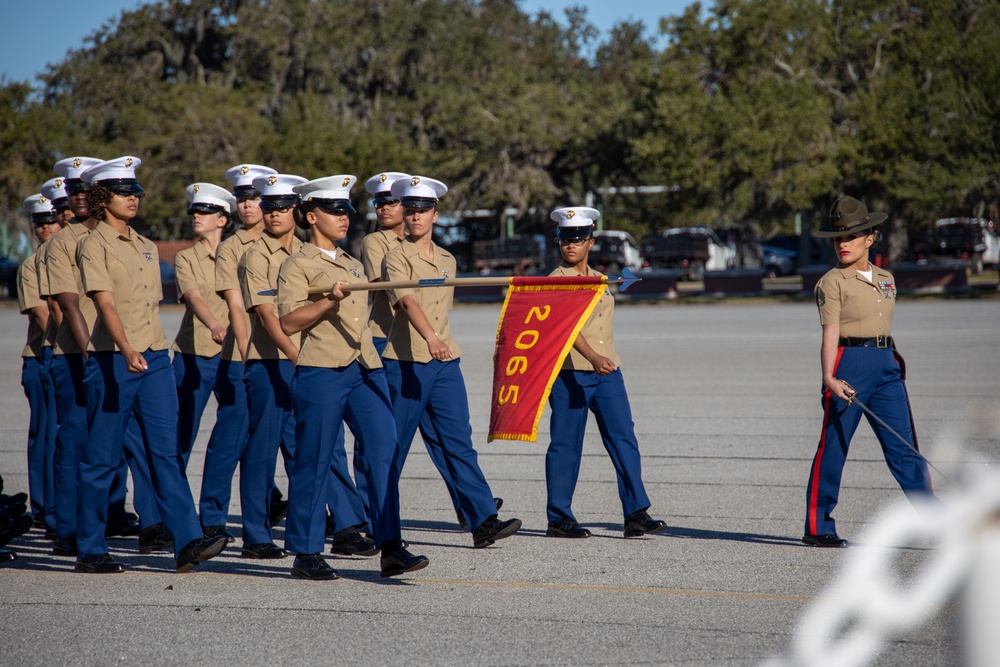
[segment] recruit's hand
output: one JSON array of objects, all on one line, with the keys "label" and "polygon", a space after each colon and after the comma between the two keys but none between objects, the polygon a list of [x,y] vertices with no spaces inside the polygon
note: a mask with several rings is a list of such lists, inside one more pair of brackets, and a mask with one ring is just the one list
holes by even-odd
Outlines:
[{"label": "recruit's hand", "polygon": [[148,369],[148,365],[142,354],[134,350],[130,350],[123,355],[126,361],[127,372],[135,374],[141,373]]},{"label": "recruit's hand", "polygon": [[227,329],[221,326],[212,327],[211,334],[212,340],[217,343],[221,345],[224,341],[226,335]]},{"label": "recruit's hand", "polygon": [[444,361],[452,358],[452,352],[449,347],[445,344],[434,334],[427,341],[428,349],[431,356],[434,360]]},{"label": "recruit's hand", "polygon": [[345,290],[342,286],[350,285],[347,281],[337,281],[333,283],[330,293],[327,298],[335,302],[340,302],[350,294],[349,290]]},{"label": "recruit's hand", "polygon": [[617,368],[613,360],[605,356],[599,356],[591,361],[598,375],[608,375],[615,371]]}]

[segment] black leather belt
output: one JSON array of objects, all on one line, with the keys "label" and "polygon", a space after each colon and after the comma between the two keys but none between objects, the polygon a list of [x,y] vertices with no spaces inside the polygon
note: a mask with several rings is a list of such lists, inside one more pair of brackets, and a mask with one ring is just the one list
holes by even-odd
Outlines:
[{"label": "black leather belt", "polygon": [[887,348],[893,347],[893,340],[891,336],[878,336],[869,338],[861,337],[839,337],[839,346],[844,347],[864,347]]}]

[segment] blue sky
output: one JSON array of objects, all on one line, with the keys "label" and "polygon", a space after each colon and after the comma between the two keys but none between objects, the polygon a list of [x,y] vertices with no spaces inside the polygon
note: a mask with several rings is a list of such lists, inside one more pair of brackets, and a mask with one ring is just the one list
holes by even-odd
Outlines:
[{"label": "blue sky", "polygon": [[[84,38],[110,19],[118,16],[122,10],[130,10],[147,3],[137,0],[0,0],[0,13],[3,17],[0,27],[0,76],[7,81],[33,80],[36,74],[44,71],[47,63],[57,63],[64,59],[68,50],[83,47]],[[687,0],[601,0],[589,2],[557,0],[521,0],[521,6],[524,11],[534,14],[542,10],[550,11],[558,21],[564,18],[563,8],[573,5],[587,6],[589,21],[602,30],[607,30],[620,20],[642,20],[648,29],[655,30],[660,16],[680,14],[691,2]]]}]

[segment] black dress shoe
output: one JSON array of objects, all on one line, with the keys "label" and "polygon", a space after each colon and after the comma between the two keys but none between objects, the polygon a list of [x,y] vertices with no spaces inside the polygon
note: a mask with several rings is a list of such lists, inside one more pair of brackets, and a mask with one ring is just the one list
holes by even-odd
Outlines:
[{"label": "black dress shoe", "polygon": [[[461,508],[456,507],[456,513],[460,530],[465,531],[469,531],[469,525]],[[503,505],[503,499],[498,497],[493,497],[496,510],[500,510]]]},{"label": "black dress shoe", "polygon": [[9,520],[16,518],[26,514],[28,509],[26,503],[13,503],[13,504],[6,506],[5,518]]},{"label": "black dress shoe", "polygon": [[547,528],[546,535],[550,537],[571,538],[589,538],[591,535],[590,531],[580,526],[578,522],[570,518],[565,518],[555,521],[550,521]]},{"label": "black dress shoe", "polygon": [[78,554],[75,544],[56,538],[53,544],[52,554],[57,556],[76,557]]},{"label": "black dress shoe", "polygon": [[227,539],[227,543],[233,543],[236,538],[230,533],[228,531],[226,525],[216,525],[212,526],[203,526],[203,535],[207,538],[215,537],[219,535],[224,535]]},{"label": "black dress shoe", "polygon": [[143,529],[139,534],[138,539],[139,553],[146,554],[163,551],[172,552],[174,549],[174,542],[171,534],[163,523],[158,523]]},{"label": "black dress shoe", "polygon": [[843,548],[848,546],[848,541],[839,537],[835,534],[826,534],[824,535],[804,535],[802,539],[802,543],[809,546],[831,548]]},{"label": "black dress shoe", "polygon": [[121,573],[125,571],[124,566],[116,561],[108,554],[100,554],[96,555],[84,555],[79,557],[75,566],[76,571],[85,573],[106,574]]},{"label": "black dress shoe", "polygon": [[328,513],[326,517],[326,523],[325,536],[329,537],[334,535],[336,531],[334,517]]},{"label": "black dress shoe", "polygon": [[351,527],[340,531],[333,536],[332,545],[329,553],[337,555],[360,556],[369,557],[377,554],[381,551],[375,544],[374,540],[364,534],[356,527]]},{"label": "black dress shoe", "polygon": [[241,551],[241,558],[260,559],[279,559],[283,558],[287,555],[285,551],[272,543],[262,543],[258,544],[244,544]]},{"label": "black dress shoe", "polygon": [[20,492],[12,495],[2,494],[2,501],[5,506],[10,507],[11,505],[22,504],[27,504],[28,500],[28,493]]},{"label": "black dress shoe", "polygon": [[626,518],[624,524],[624,537],[636,537],[648,534],[664,533],[668,526],[664,521],[652,519],[645,510],[635,512]]},{"label": "black dress shoe", "polygon": [[213,538],[200,538],[192,541],[183,548],[176,559],[176,571],[181,573],[190,571],[202,563],[220,554],[228,543],[224,536],[218,536]]},{"label": "black dress shoe", "polygon": [[4,546],[12,540],[25,534],[32,528],[33,518],[29,515],[23,514],[19,516],[9,519],[7,522],[0,525],[0,547]]},{"label": "black dress shoe", "polygon": [[518,531],[522,524],[520,520],[515,518],[501,522],[496,515],[492,515],[478,527],[473,531],[473,538],[474,548],[483,548],[512,535]]},{"label": "black dress shoe", "polygon": [[115,522],[106,524],[105,533],[106,537],[129,537],[138,535],[141,531],[138,516],[130,512],[126,512],[124,518]]},{"label": "black dress shoe", "polygon": [[282,520],[286,517],[287,513],[288,501],[280,499],[276,500],[272,500],[269,509],[269,523],[271,527],[275,527],[279,525]]},{"label": "black dress shoe", "polygon": [[424,556],[411,554],[404,547],[398,547],[387,553],[383,552],[381,559],[381,571],[380,576],[384,578],[395,576],[425,568],[429,563],[429,559]]},{"label": "black dress shoe", "polygon": [[338,576],[334,569],[328,565],[320,554],[309,554],[303,555],[301,554],[296,556],[291,571],[292,577],[314,580],[330,580],[338,578]]},{"label": "black dress shoe", "polygon": [[6,549],[0,549],[0,565],[12,562],[18,558],[17,554],[13,551]]}]

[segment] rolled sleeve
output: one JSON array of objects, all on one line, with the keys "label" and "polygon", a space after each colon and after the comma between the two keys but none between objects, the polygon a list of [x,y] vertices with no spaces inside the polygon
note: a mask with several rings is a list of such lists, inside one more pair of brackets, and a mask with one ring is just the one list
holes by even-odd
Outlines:
[{"label": "rolled sleeve", "polygon": [[309,303],[309,286],[307,277],[304,270],[295,258],[289,258],[284,261],[279,269],[277,290],[278,288],[276,308],[279,318],[284,316]]}]

